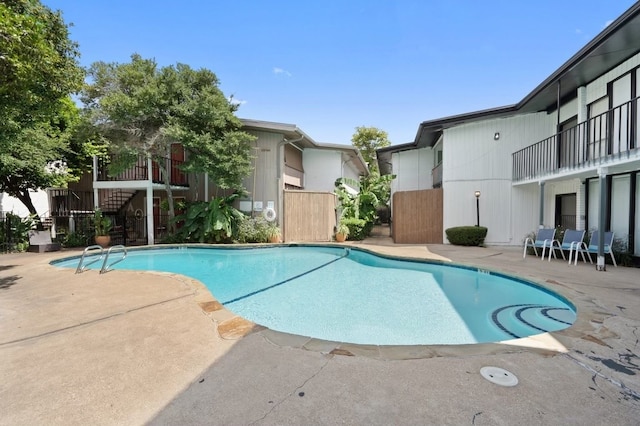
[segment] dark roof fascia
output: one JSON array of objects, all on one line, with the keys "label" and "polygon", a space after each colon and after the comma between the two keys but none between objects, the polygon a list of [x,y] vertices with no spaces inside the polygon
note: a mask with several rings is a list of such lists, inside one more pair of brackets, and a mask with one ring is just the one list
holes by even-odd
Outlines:
[{"label": "dark roof fascia", "polygon": [[422,122],[419,126],[414,142],[414,147],[421,148],[434,145],[437,141],[439,134],[446,128],[481,119],[492,118],[500,118],[513,115],[518,112],[516,105],[510,105],[501,107],[488,109],[462,114]]},{"label": "dark roof fascia", "polygon": [[640,12],[640,1],[633,5],[613,22],[610,24],[586,45],[575,54],[524,98],[516,105],[519,111],[551,85],[557,83],[565,75],[576,67],[582,62],[616,32],[618,31]]}]

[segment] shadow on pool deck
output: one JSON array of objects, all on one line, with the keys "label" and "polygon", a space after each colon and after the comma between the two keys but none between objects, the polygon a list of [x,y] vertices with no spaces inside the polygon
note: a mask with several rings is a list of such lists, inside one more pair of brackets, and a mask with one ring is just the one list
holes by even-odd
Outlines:
[{"label": "shadow on pool deck", "polygon": [[[114,271],[103,276],[91,271],[78,275],[51,266],[47,263],[61,254],[0,255],[0,281],[11,284],[0,289],[0,379],[3,385],[0,395],[0,424],[230,424],[599,424],[637,424],[640,413],[638,340],[640,321],[640,270],[620,267],[597,273],[591,265],[568,266],[562,261],[545,262],[531,256],[523,260],[519,248],[503,247],[473,248],[444,245],[394,245],[387,236],[378,236],[351,245],[387,254],[410,257],[446,259],[523,276],[547,286],[569,298],[578,307],[578,319],[572,328],[551,335],[568,350],[562,353],[502,345],[501,350],[486,352],[472,348],[431,347],[425,358],[397,361],[384,360],[374,354],[305,350],[274,342],[267,329],[234,339],[222,339],[216,331],[218,323],[207,310],[212,297],[195,281],[172,274]],[[483,379],[478,370],[488,365],[506,368],[518,377],[519,385],[503,388]]]}]

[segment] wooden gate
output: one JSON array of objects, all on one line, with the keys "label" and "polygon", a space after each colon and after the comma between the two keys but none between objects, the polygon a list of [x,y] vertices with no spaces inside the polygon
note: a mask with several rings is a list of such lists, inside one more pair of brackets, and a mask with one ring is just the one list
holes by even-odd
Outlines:
[{"label": "wooden gate", "polygon": [[393,194],[392,231],[394,242],[400,244],[442,244],[443,240],[443,189],[434,189],[398,192]]},{"label": "wooden gate", "polygon": [[332,240],[336,223],[336,197],[334,193],[306,191],[284,190],[283,240],[286,242],[301,241],[318,242]]}]

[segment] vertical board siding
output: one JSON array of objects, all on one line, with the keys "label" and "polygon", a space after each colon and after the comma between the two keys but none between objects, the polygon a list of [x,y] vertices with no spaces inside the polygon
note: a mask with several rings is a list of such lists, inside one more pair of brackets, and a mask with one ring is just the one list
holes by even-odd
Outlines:
[{"label": "vertical board siding", "polygon": [[290,191],[284,190],[283,240],[287,242],[297,241],[324,242],[332,240],[336,223],[336,194],[325,192],[295,191]]},{"label": "vertical board siding", "polygon": [[306,148],[302,157],[305,173],[305,182],[304,189],[311,191],[333,191],[335,187],[335,180],[339,177],[345,176],[346,166],[342,170],[341,154],[335,151]]},{"label": "vertical board siding", "polygon": [[443,189],[429,189],[424,190],[397,192],[393,195],[392,231],[394,242],[400,244],[441,244],[443,240]]},{"label": "vertical board siding", "polygon": [[614,236],[616,240],[621,240],[628,245],[629,229],[630,195],[630,175],[623,175],[621,176],[613,176],[612,180],[611,209],[611,229],[615,234]]},{"label": "vertical board siding", "polygon": [[435,165],[433,150],[430,148],[421,148],[392,154],[392,167],[397,176],[392,182],[394,191],[408,191],[424,189],[430,189],[433,184],[431,175],[431,171]]}]

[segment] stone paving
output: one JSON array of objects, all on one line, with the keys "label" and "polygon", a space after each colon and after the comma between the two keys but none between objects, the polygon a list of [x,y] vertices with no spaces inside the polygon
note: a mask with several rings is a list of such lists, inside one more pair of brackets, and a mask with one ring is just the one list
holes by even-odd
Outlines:
[{"label": "stone paving", "polygon": [[[570,266],[560,260],[545,261],[532,257],[522,258],[521,249],[509,247],[470,248],[445,245],[394,245],[384,232],[352,246],[395,256],[449,260],[529,278],[562,294],[578,307],[578,319],[571,328],[536,339],[515,341],[502,344],[387,348],[338,345],[273,332],[246,322],[221,308],[201,284],[187,277],[172,274],[114,271],[101,275],[92,270],[79,275],[49,265],[50,260],[70,253],[32,253],[0,255],[0,421],[2,425],[67,424],[516,424],[579,424],[640,425],[639,331],[640,321],[640,269],[609,266],[606,272],[598,272],[589,264]],[[485,380],[479,373],[484,365],[508,369],[520,380],[516,387],[502,387]]]}]

